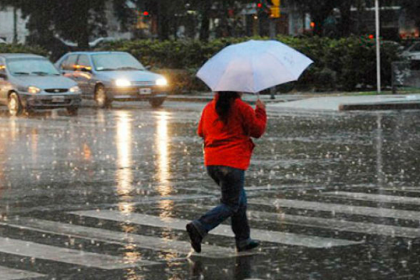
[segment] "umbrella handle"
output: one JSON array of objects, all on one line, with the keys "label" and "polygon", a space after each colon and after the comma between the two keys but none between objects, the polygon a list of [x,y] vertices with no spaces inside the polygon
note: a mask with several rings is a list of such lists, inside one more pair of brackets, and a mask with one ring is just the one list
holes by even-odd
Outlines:
[{"label": "umbrella handle", "polygon": [[260,95],[259,92],[256,92],[255,94],[257,98],[258,101],[260,99]]}]

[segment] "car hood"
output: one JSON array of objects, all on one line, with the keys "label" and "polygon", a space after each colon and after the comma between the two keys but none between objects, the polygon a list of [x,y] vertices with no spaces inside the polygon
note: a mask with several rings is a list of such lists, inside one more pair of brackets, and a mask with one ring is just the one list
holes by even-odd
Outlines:
[{"label": "car hood", "polygon": [[16,79],[20,85],[27,86],[33,86],[37,87],[41,89],[62,88],[70,88],[77,85],[78,84],[74,81],[68,78],[61,76],[21,76],[23,77],[16,78]]},{"label": "car hood", "polygon": [[102,71],[97,74],[110,80],[123,79],[128,79],[129,81],[136,82],[154,82],[158,79],[163,77],[162,75],[147,71]]}]

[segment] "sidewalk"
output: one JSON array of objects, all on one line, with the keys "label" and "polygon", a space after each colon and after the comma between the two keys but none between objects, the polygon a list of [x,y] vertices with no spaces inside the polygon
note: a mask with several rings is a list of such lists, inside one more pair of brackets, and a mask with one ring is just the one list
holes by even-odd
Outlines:
[{"label": "sidewalk", "polygon": [[[204,92],[202,93],[197,93],[178,95],[168,95],[168,99],[172,101],[201,102],[208,102],[213,99],[214,93],[210,92]],[[305,99],[310,98],[314,96],[313,94],[284,94],[280,95],[275,95],[275,99],[271,99],[271,95],[259,95],[259,98],[266,103],[281,103],[288,102]],[[242,99],[250,103],[255,103],[257,96],[253,94],[243,94]]]},{"label": "sidewalk", "polygon": [[[363,110],[393,110],[420,109],[420,94],[392,95],[356,95],[352,96],[344,95],[339,96],[335,95],[334,96],[322,94],[318,95],[314,94],[285,94],[281,95],[275,95],[275,99],[271,99],[269,95],[260,95],[260,99],[266,103],[268,111],[312,110],[317,111],[340,111]],[[169,96],[168,99],[174,101],[207,102],[211,101],[213,97],[213,92],[190,95],[177,95]],[[243,94],[243,99],[253,104],[257,98],[255,95],[247,94]]]},{"label": "sidewalk", "polygon": [[269,107],[276,110],[283,109],[310,110],[335,111],[367,110],[392,110],[415,109],[420,109],[420,95],[415,95],[412,94],[408,95],[382,95],[338,96],[310,98],[303,100],[281,104],[275,104]]}]

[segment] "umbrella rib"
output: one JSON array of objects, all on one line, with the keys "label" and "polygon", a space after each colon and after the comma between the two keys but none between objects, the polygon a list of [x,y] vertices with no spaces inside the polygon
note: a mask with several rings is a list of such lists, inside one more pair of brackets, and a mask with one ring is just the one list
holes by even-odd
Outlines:
[{"label": "umbrella rib", "polygon": [[[306,58],[310,61],[309,62],[306,66],[307,67],[302,67],[302,68],[301,72],[297,75],[296,75],[292,72],[290,70],[291,75],[295,81],[296,80],[297,80],[305,69],[311,64],[313,63],[313,61],[306,57],[304,58]],[[281,64],[284,66],[285,66],[283,62],[274,55],[276,54],[274,54],[269,50],[268,49],[267,54],[268,54],[273,57],[277,59],[280,63]],[[293,49],[292,50],[292,51],[296,52],[301,55],[300,53]]]}]

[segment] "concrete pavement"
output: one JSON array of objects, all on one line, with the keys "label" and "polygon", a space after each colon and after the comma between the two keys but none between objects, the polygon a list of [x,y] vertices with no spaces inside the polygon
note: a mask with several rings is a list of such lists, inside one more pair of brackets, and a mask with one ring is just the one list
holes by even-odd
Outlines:
[{"label": "concrete pavement", "polygon": [[[393,110],[416,109],[420,109],[420,94],[394,95],[362,95],[352,96],[342,95],[336,96],[305,94],[286,94],[282,95],[276,95],[275,99],[271,99],[269,95],[260,95],[260,99],[266,102],[268,111],[288,111],[292,110],[296,111],[328,111],[332,112],[337,111],[364,110]],[[202,93],[190,95],[178,95],[170,96],[169,99],[175,101],[207,102],[213,99],[213,93]],[[255,102],[257,96],[245,94],[242,98],[251,103]]]}]

